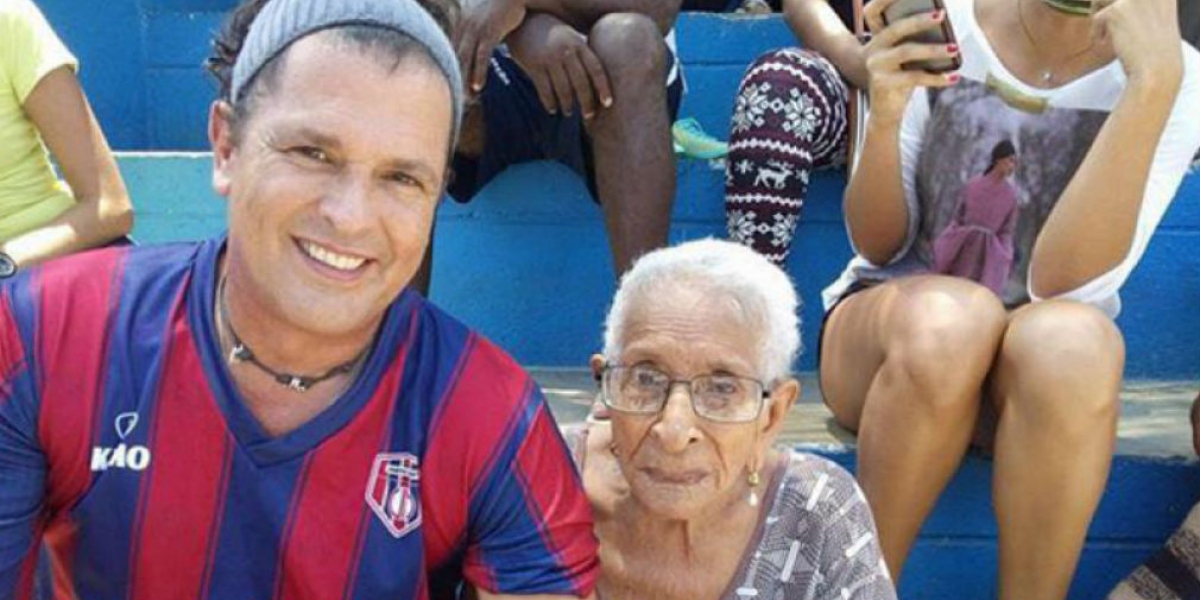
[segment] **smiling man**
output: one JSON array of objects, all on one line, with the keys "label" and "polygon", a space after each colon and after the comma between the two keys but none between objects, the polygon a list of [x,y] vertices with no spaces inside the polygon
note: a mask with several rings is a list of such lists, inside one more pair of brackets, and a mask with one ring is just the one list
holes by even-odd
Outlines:
[{"label": "smiling man", "polygon": [[0,597],[29,597],[40,547],[48,548],[56,598],[422,598],[462,590],[463,579],[484,598],[526,595],[590,596],[597,568],[590,510],[537,385],[498,349],[405,289],[424,252],[461,118],[461,82],[454,53],[444,33],[455,7],[394,0],[251,0],[235,11],[211,61],[223,89],[210,114],[215,189],[229,200],[228,236],[196,244],[100,251],[33,269],[0,288]]}]

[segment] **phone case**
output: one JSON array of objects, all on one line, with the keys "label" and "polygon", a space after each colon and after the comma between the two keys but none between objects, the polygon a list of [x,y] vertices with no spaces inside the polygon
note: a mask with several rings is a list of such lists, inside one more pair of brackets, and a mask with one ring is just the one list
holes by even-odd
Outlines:
[{"label": "phone case", "polygon": [[[913,15],[946,10],[942,0],[896,0],[882,13],[882,19],[885,25]],[[906,39],[906,41],[939,45],[956,44],[956,38],[951,24],[948,18],[943,20],[937,30],[928,30]],[[905,70],[923,70],[933,73],[944,73],[958,70],[961,66],[961,59],[958,55],[949,58],[925,61],[915,61],[903,64]]]}]

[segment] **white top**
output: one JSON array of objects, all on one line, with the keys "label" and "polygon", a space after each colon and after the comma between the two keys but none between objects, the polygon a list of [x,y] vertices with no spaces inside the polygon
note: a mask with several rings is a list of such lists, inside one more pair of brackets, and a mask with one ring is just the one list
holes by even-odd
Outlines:
[{"label": "white top", "polygon": [[[882,281],[906,275],[934,272],[934,251],[945,252],[937,242],[956,212],[966,183],[987,170],[994,146],[1003,139],[1015,144],[1019,167],[1011,179],[1020,199],[1010,273],[1000,294],[1007,307],[1038,300],[1028,287],[1028,272],[1032,248],[1037,235],[1128,83],[1118,60],[1054,90],[1033,88],[1015,77],[999,60],[975,19],[974,0],[946,0],[948,14],[963,55],[962,82],[947,89],[918,88],[908,104],[900,132],[902,178],[908,209],[908,227],[905,242],[888,265],[873,265],[860,255],[853,258],[839,279],[823,292],[826,311],[856,282]],[[1183,42],[1184,79],[1154,158],[1129,253],[1118,266],[1061,297],[1096,306],[1113,318],[1121,311],[1118,291],[1142,256],[1155,229],[1174,196],[1200,143],[1200,53]],[[955,251],[968,243],[956,240]],[[973,260],[969,250],[963,260]]]}]

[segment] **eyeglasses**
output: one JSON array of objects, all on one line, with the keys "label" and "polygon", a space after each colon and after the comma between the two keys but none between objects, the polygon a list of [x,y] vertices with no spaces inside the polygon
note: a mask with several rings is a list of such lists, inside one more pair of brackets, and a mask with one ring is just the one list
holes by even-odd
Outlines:
[{"label": "eyeglasses", "polygon": [[733,375],[711,374],[698,376],[689,380],[673,379],[659,369],[645,365],[625,366],[607,365],[599,376],[602,400],[607,407],[621,413],[645,415],[657,414],[663,410],[673,384],[686,384],[689,390],[692,407],[698,416],[715,422],[730,423],[750,422],[757,418],[768,395],[763,383],[757,380]]}]

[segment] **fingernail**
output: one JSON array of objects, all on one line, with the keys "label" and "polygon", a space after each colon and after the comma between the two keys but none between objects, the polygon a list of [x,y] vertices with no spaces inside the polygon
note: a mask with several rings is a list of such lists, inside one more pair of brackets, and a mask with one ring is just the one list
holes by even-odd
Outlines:
[{"label": "fingernail", "polygon": [[613,103],[613,99],[611,98],[606,98],[602,100],[602,102],[605,107],[611,107]]},{"label": "fingernail", "polygon": [[944,10],[936,10],[931,15],[931,21],[940,21],[944,16]]},{"label": "fingernail", "polygon": [[961,79],[961,75],[958,73],[951,73],[946,76],[946,79],[952,84],[958,83]]},{"label": "fingernail", "polygon": [[959,50],[959,46],[956,44],[949,44],[945,47],[950,54],[958,54]]},{"label": "fingernail", "polygon": [[482,91],[481,90],[483,86],[482,85],[477,83],[473,83],[472,86],[472,90],[477,93],[477,92]]}]

